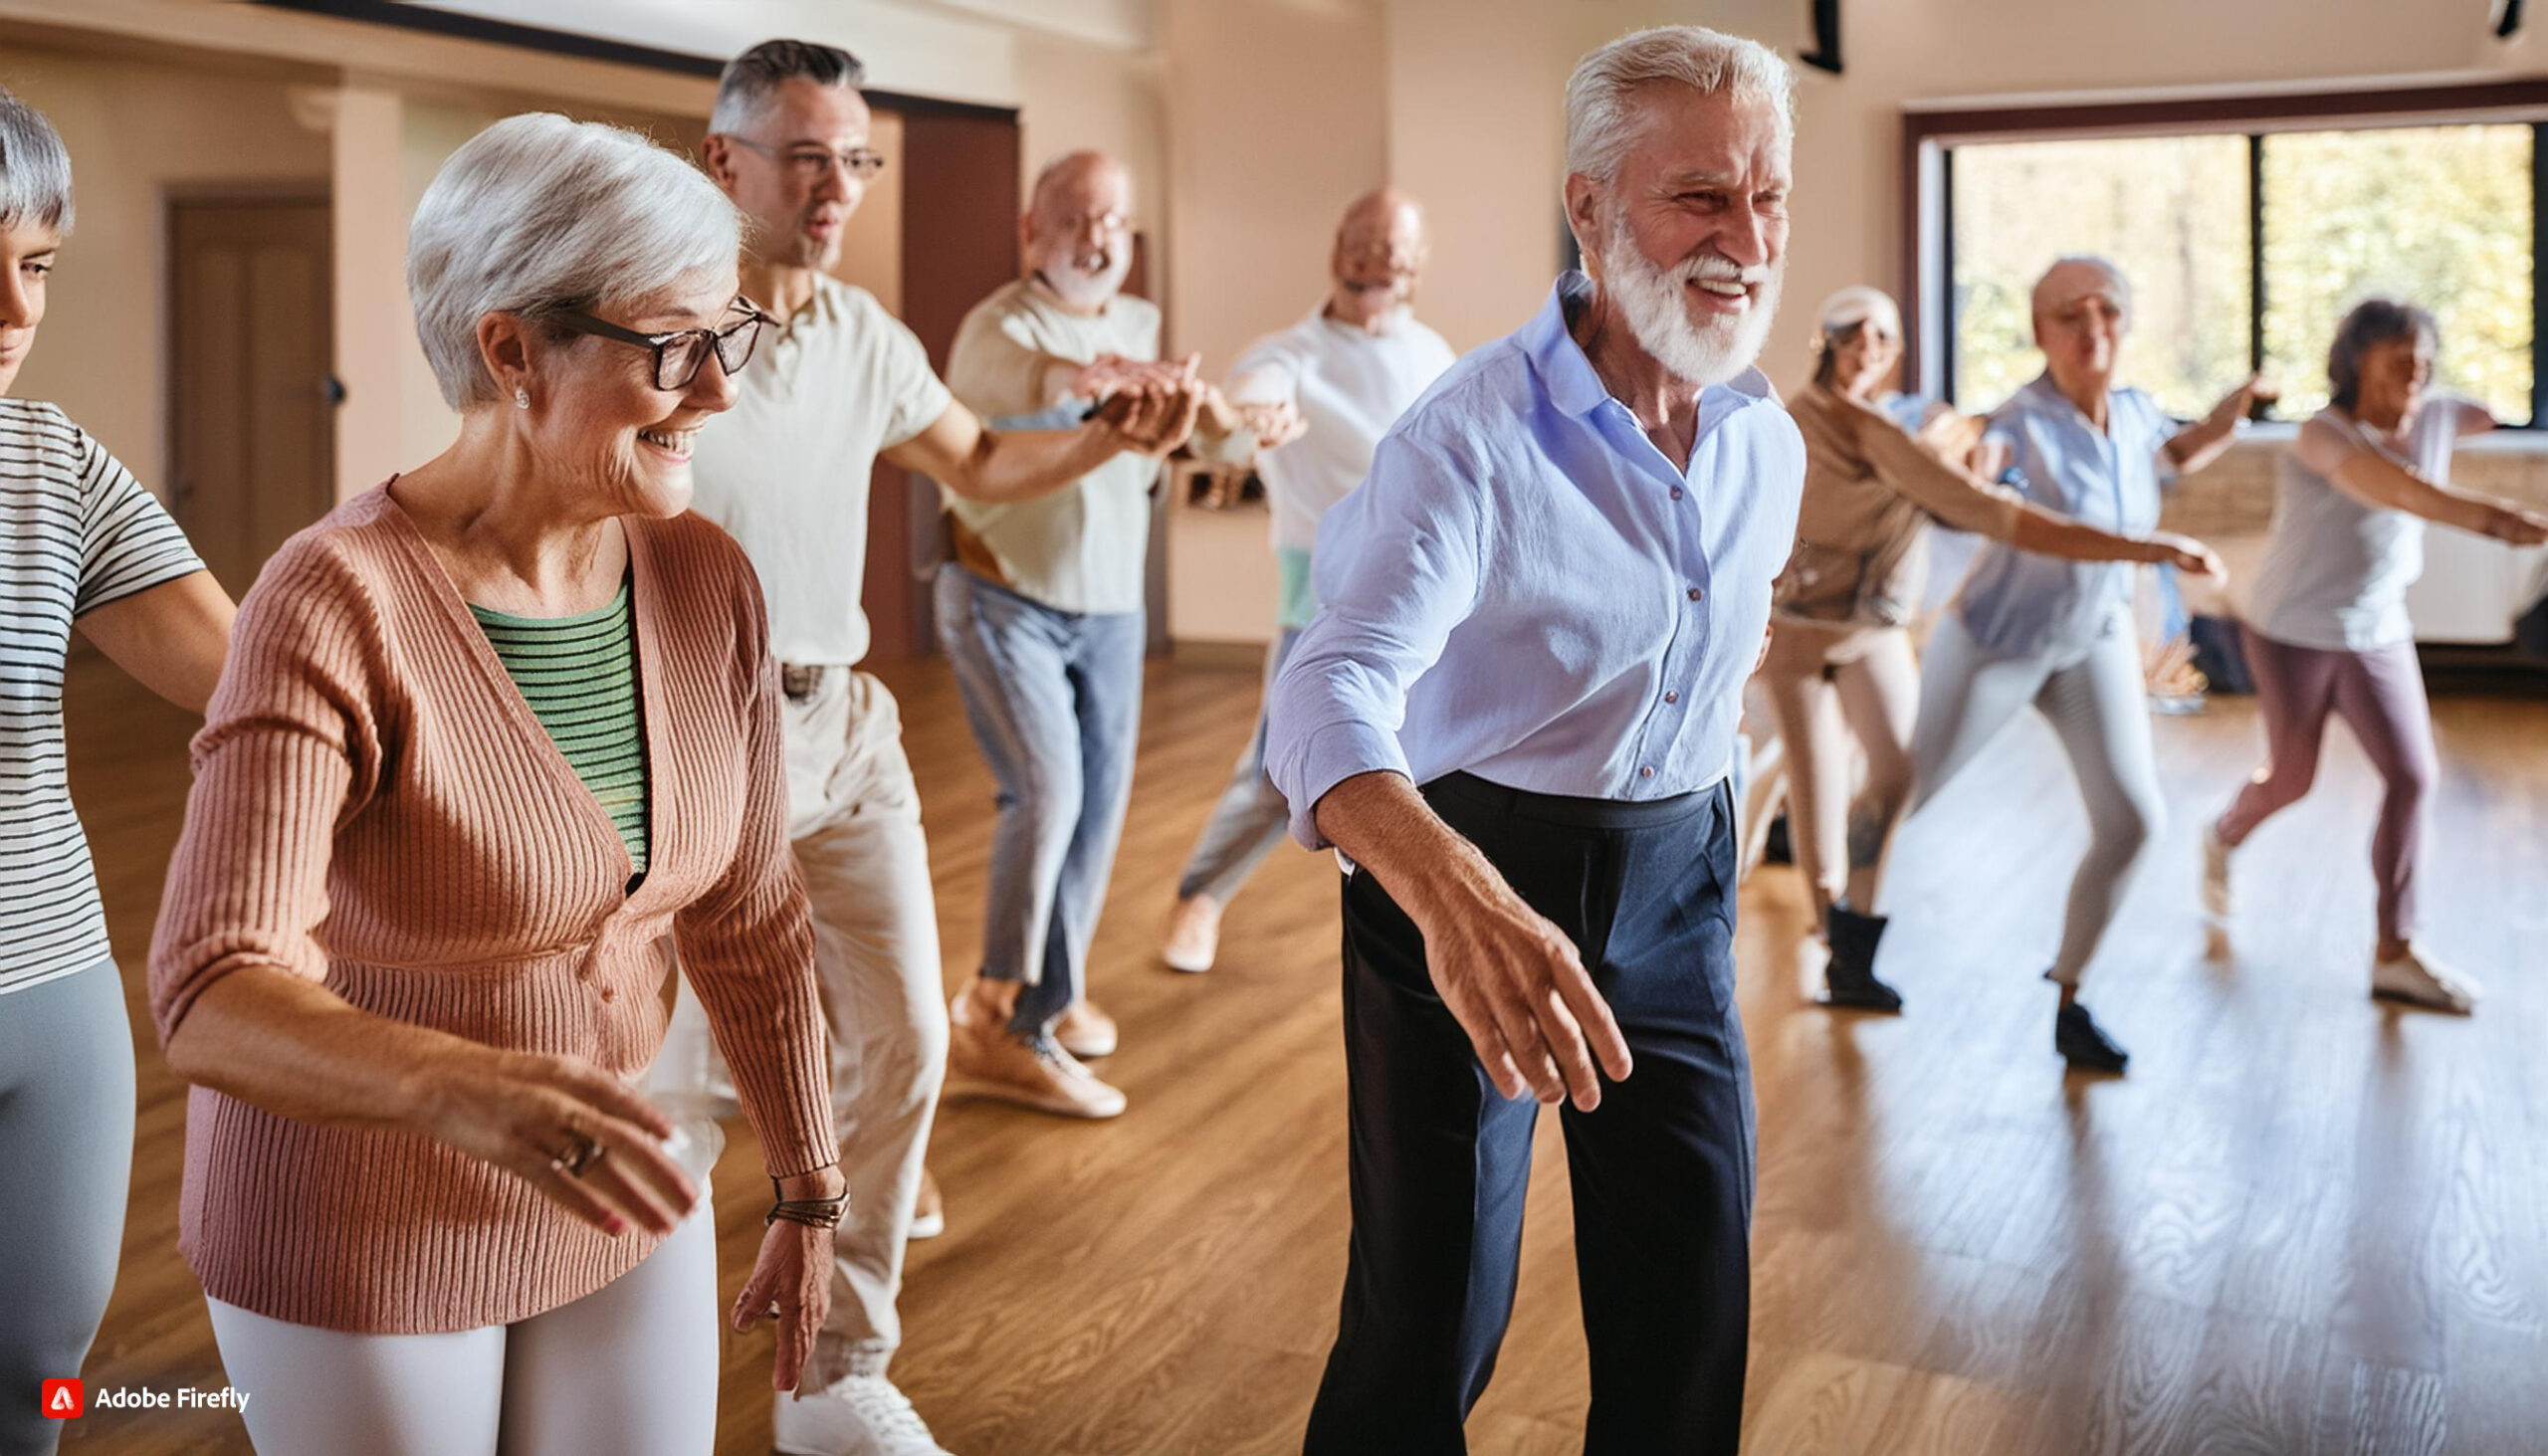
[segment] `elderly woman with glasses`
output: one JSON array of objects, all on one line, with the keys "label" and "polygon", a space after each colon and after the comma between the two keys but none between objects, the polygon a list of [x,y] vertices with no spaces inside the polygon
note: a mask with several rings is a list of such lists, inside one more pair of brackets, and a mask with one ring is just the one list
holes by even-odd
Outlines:
[{"label": "elderly woman with glasses", "polygon": [[2404,593],[2422,571],[2424,526],[2429,520],[2520,546],[2548,542],[2548,518],[2458,491],[2448,483],[2455,440],[2495,427],[2493,417],[2474,401],[2429,392],[2439,338],[2432,314],[2406,303],[2374,298],[2353,308],[2337,329],[2328,360],[2333,402],[2305,423],[2281,462],[2274,521],[2242,617],[2242,642],[2266,734],[2267,759],[2206,835],[2206,902],[2216,920],[2230,915],[2230,855],[2264,820],[2308,793],[2328,718],[2342,717],[2384,782],[2384,796],[2372,847],[2379,927],[2369,984],[2372,996],[2461,1015],[2473,1010],[2477,983],[2420,949],[2414,940],[2417,855],[2423,799],[2437,768],[2431,721]]},{"label": "elderly woman with glasses", "polygon": [[[1828,947],[1824,1000],[1828,1005],[1886,1012],[1900,1010],[1900,994],[1873,972],[1886,920],[1873,913],[1889,845],[1912,789],[1910,736],[1919,701],[1919,677],[1907,625],[1924,592],[1928,521],[1935,520],[2026,552],[2075,561],[2164,561],[2201,574],[2215,569],[2216,559],[2197,542],[2163,532],[2143,536],[2088,524],[1986,483],[1976,474],[1996,476],[2008,451],[1976,440],[1978,423],[1932,402],[1885,392],[1902,357],[1903,328],[1895,300],[1873,288],[1854,286],[1825,301],[1815,340],[1814,377],[1788,400],[1805,443],[1807,464],[1796,548],[1775,589],[1773,637],[1760,675],[1789,753],[1792,845]],[[1862,753],[1867,772],[1854,798],[1849,791],[1851,739]]]},{"label": "elderly woman with glasses", "polygon": [[[2091,842],[2070,884],[2059,949],[2044,976],[2058,987],[2053,1043],[2066,1064],[2085,1071],[2120,1075],[2129,1057],[2078,998],[2078,986],[2146,846],[2164,820],[2139,646],[2130,608],[2132,568],[2121,560],[2059,559],[1996,541],[1985,543],[1928,647],[1912,743],[1915,785],[1912,814],[1973,763],[2012,721],[2030,707],[2045,717],[2069,761],[2087,813]],[[2145,536],[2158,520],[2164,484],[2202,468],[2227,448],[2253,400],[2272,394],[2258,377],[2241,381],[2200,421],[2182,426],[2139,389],[2118,386],[2115,376],[2132,314],[2132,291],[2118,269],[2100,257],[2059,258],[2032,290],[2032,323],[2046,370],[1992,413],[1985,438],[2004,442],[2014,458],[2014,480],[2028,500],[2105,531]]]},{"label": "elderly woman with glasses", "polygon": [[776,688],[753,571],[730,538],[688,511],[694,434],[729,402],[760,320],[737,295],[738,214],[704,176],[633,132],[541,114],[505,119],[459,149],[428,188],[410,228],[409,281],[421,340],[462,429],[444,454],[346,503],[279,551],[243,604],[233,656],[194,749],[197,776],[152,949],[151,1001],[169,1064],[192,1083],[180,1247],[206,1288],[222,1357],[261,1452],[705,1451],[713,1444],[718,1373],[715,1236],[699,1151],[633,1090],[663,1039],[678,951],[723,1044],[778,1193],[737,1326],[777,1314],[776,1386],[792,1388],[827,1301],[828,1227],[841,1212],[808,910],[786,843]]}]

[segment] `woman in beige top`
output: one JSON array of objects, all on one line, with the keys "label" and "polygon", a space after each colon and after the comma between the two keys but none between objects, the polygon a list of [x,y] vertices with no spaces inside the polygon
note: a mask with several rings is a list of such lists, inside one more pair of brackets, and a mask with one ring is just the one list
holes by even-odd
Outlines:
[{"label": "woman in beige top", "polygon": [[807,903],[788,850],[775,674],[752,568],[730,537],[690,512],[690,447],[701,424],[730,403],[761,318],[737,297],[738,214],[705,177],[635,133],[543,114],[502,120],[458,150],[424,194],[410,231],[409,280],[419,334],[461,431],[444,454],[343,505],[282,547],[250,592],[194,757],[196,778],[152,948],[151,1001],[169,1065],[191,1082],[180,1248],[204,1285],[223,1361],[261,1453],[574,1451],[697,1453],[713,1446],[719,1368],[715,1222],[671,1122],[633,1091],[662,1043],[676,947],[718,1035],[778,1193],[736,1323],[779,1317],[775,1385],[791,1388],[824,1314],[840,1194]]},{"label": "woman in beige top", "polygon": [[[1814,343],[1816,373],[1788,402],[1808,450],[1797,546],[1776,587],[1773,635],[1761,673],[1790,758],[1790,840],[1828,948],[1825,1004],[1882,1011],[1899,1010],[1900,994],[1872,973],[1885,919],[1872,914],[1887,851],[1913,784],[1908,743],[1918,705],[1918,674],[1907,628],[1926,584],[1925,524],[1934,520],[2037,553],[2080,560],[2168,561],[2198,573],[2218,571],[2217,559],[2201,544],[2165,532],[2137,540],[2083,524],[1985,482],[2006,466],[1979,442],[1981,421],[1884,394],[1903,353],[1898,306],[1879,290],[1854,286],[1824,303]],[[1865,756],[1865,776],[1854,797],[1849,795],[1851,737]]]}]

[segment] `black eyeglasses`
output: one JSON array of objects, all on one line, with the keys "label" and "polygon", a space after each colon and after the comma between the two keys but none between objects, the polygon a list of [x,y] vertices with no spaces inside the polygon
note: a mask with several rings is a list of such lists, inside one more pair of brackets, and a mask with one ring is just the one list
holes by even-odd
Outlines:
[{"label": "black eyeglasses", "polygon": [[836,164],[860,180],[872,179],[886,167],[887,159],[882,153],[864,146],[836,150],[811,143],[781,148],[730,133],[724,133],[733,142],[783,162],[808,178],[820,177]]},{"label": "black eyeglasses", "polygon": [[654,386],[665,391],[683,390],[691,384],[713,350],[729,377],[741,372],[750,357],[762,326],[776,320],[740,296],[730,307],[730,312],[741,311],[744,316],[730,324],[658,333],[639,332],[577,311],[557,311],[549,315],[561,328],[648,348],[654,353]]}]

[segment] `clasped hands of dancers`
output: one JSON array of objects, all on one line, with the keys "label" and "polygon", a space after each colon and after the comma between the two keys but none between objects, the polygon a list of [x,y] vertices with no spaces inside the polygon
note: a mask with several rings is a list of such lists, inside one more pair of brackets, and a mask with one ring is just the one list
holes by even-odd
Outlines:
[{"label": "clasped hands of dancers", "polygon": [[[1337,234],[1330,295],[1208,386],[1192,360],[1160,361],[1158,310],[1124,294],[1134,196],[1121,163],[1075,152],[1040,173],[1019,231],[1027,272],[967,315],[941,383],[911,330],[826,271],[882,157],[845,52],[772,41],[727,68],[699,169],[622,129],[533,114],[497,122],[444,164],[412,222],[408,279],[423,348],[462,428],[445,453],[343,504],[277,553],[237,614],[147,492],[52,406],[0,401],[0,493],[30,530],[0,575],[45,681],[12,688],[11,749],[52,758],[26,813],[58,829],[0,857],[26,926],[0,954],[0,1161],[76,1146],[59,1179],[13,1179],[0,1381],[78,1368],[110,1289],[132,1130],[128,1030],[60,764],[60,668],[70,623],[207,727],[150,958],[150,1005],[169,1066],[191,1082],[182,1239],[258,1450],[699,1452],[716,1438],[715,1235],[704,1192],[727,1100],[753,1123],[775,1193],[735,1324],[777,1319],[775,1434],[787,1452],[941,1452],[890,1378],[904,1243],[931,1217],[924,1151],[941,1087],[1074,1117],[1113,1117],[1126,1099],[1087,1067],[1119,1034],[1084,994],[1086,957],[1129,794],[1141,686],[1143,562],[1161,457],[1180,448],[1266,479],[1282,588],[1264,713],[1181,879],[1165,959],[1185,972],[1213,964],[1221,909],[1281,833],[1341,850],[1354,1237],[1339,1334],[1309,1424],[1310,1452],[1455,1453],[1510,1315],[1533,1124],[1555,1106],[1567,1135],[1592,1385],[1588,1452],[1733,1451],[1742,1411],[1755,1126],[1733,965],[1735,704],[1757,667],[1792,754],[1792,820],[1837,1005],[1892,1011],[1875,909],[1892,829],[2030,703],[2053,724],[2092,825],[2055,961],[2055,1045],[2073,1064],[2120,1072],[2126,1058],[2075,994],[2159,813],[2128,565],[2220,573],[2208,547],[2155,529],[2164,482],[2216,457],[2261,389],[2250,379],[2191,426],[2114,382],[2132,296],[2101,260],[2059,260],[2032,299],[2045,373],[1981,422],[1882,393],[1901,346],[1893,301],[1851,288],[1823,307],[1812,378],[1784,403],[1756,367],[1784,279],[1793,80],[1770,51],[1699,27],[1664,27],[1595,50],[1568,83],[1565,208],[1585,258],[1519,331],[1460,359],[1410,312],[1426,250],[1421,210],[1387,189],[1356,202]],[[2474,987],[2414,942],[2415,830],[2434,752],[2402,600],[2426,519],[2535,545],[2548,520],[2449,488],[2450,442],[2491,423],[2473,403],[2432,395],[2432,317],[2381,300],[2348,314],[2328,361],[2335,397],[2290,450],[2245,627],[2271,757],[2207,837],[2207,904],[2229,914],[2230,850],[2307,787],[2326,717],[2350,723],[2384,776],[2374,993],[2464,1012]],[[894,699],[859,663],[869,468],[881,457],[942,484],[956,547],[938,577],[938,628],[999,796],[980,974],[945,1004],[926,846]],[[41,115],[0,95],[0,388],[27,354],[71,215],[69,158]],[[1918,669],[1909,632],[1932,518],[1989,538]],[[0,1452],[50,1450],[59,1425],[0,1410]]]}]

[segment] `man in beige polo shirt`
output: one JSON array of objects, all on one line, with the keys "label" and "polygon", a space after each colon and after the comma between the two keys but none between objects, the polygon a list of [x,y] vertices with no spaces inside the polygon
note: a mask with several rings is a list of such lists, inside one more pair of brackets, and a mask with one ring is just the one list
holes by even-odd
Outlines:
[{"label": "man in beige polo shirt", "polygon": [[[1145,642],[1144,571],[1159,465],[1150,458],[1120,454],[1060,492],[1026,503],[992,503],[950,495],[956,559],[942,565],[936,589],[938,627],[998,794],[980,972],[955,1003],[949,1093],[985,1096],[1068,1117],[1107,1118],[1122,1112],[1126,1099],[1079,1060],[1113,1051],[1115,1027],[1085,999],[1085,964],[1125,815],[1137,735]],[[1076,366],[1123,360],[1133,374],[1158,357],[1161,313],[1151,302],[1119,293],[1132,261],[1132,178],[1116,159],[1079,151],[1050,162],[1037,177],[1020,233],[1026,276],[994,292],[964,318],[949,356],[949,381],[957,398],[998,428],[1033,428],[1074,418],[1085,407]],[[1225,405],[1207,394],[1211,436],[1230,428]],[[1157,369],[1158,378],[1191,381],[1191,361]]]},{"label": "man in beige polo shirt", "polygon": [[[901,1334],[895,1306],[932,1118],[944,1073],[948,1029],[927,849],[894,698],[857,666],[870,644],[861,604],[871,470],[877,456],[936,479],[960,498],[1019,501],[1068,485],[1126,452],[1164,452],[1185,436],[1194,396],[1129,387],[1095,420],[1039,434],[992,434],[936,379],[920,340],[865,292],[830,278],[844,224],[885,159],[873,150],[857,61],[829,46],[772,40],[726,68],[703,154],[704,168],[753,221],[740,271],[744,294],[780,320],[735,383],[737,404],[701,435],[694,458],[697,509],[735,534],[754,563],[768,604],[772,650],[781,663],[791,838],[815,913],[818,969],[830,1031],[836,1131],[851,1200],[836,1234],[832,1313],[807,1368],[805,1398],[777,1397],[776,1446],[809,1456],[932,1456],[942,1450],[885,1374]],[[662,1064],[705,1066],[708,1052],[670,1039]]]}]

